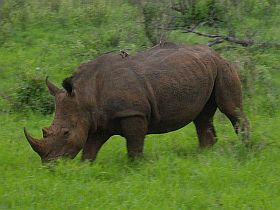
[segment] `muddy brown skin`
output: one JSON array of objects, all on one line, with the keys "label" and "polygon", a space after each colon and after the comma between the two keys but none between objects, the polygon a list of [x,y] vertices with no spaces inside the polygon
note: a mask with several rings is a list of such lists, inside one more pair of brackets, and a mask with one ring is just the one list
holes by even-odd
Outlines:
[{"label": "muddy brown skin", "polygon": [[90,62],[80,66],[72,76],[64,80],[63,84],[64,90],[58,88],[48,80],[46,81],[50,92],[55,98],[56,107],[54,120],[51,126],[43,129],[43,138],[39,140],[32,138],[25,129],[26,137],[32,147],[40,156],[43,161],[55,160],[59,157],[65,157],[74,158],[82,149],[82,160],[94,160],[103,144],[113,135],[120,135],[126,138],[128,155],[132,158],[142,155],[145,135],[163,133],[176,130],[192,122],[195,124],[199,140],[199,146],[204,147],[213,145],[216,141],[216,136],[213,124],[213,117],[217,108],[228,117],[237,133],[241,132],[244,139],[248,139],[248,123],[242,107],[242,97],[240,80],[236,71],[230,64],[210,48],[204,45],[179,45],[170,43],[165,44],[137,54],[123,58],[117,54],[105,54]]}]

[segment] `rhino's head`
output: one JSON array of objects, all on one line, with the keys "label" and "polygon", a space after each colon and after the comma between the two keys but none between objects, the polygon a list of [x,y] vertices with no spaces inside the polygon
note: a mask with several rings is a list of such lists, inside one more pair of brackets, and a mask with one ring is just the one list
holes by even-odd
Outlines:
[{"label": "rhino's head", "polygon": [[82,148],[87,138],[89,127],[89,122],[87,118],[88,116],[79,104],[71,85],[67,83],[63,85],[67,91],[62,90],[57,87],[46,79],[46,83],[50,92],[55,98],[55,117],[50,127],[42,129],[43,134],[43,138],[39,140],[34,138],[24,129],[25,135],[33,150],[39,154],[43,162],[44,162],[56,159],[59,157],[63,157],[74,158],[79,152]]}]

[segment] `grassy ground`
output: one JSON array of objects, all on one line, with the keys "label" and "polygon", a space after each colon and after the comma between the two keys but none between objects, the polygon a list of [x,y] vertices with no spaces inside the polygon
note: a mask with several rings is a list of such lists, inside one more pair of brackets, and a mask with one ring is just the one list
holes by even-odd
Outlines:
[{"label": "grassy ground", "polygon": [[[85,13],[83,9],[77,6],[75,13],[67,13],[66,10],[73,10],[66,1],[61,1],[64,6],[59,13],[52,12],[47,14],[38,1],[28,0],[30,4],[24,9],[31,15],[26,19],[30,22],[23,27],[19,17],[25,17],[24,10],[12,10],[10,20],[14,22],[2,26],[10,33],[0,48],[0,209],[58,209],[166,209],[280,209],[280,154],[279,131],[280,117],[279,102],[280,98],[279,49],[269,49],[245,48],[224,44],[215,47],[223,56],[231,60],[239,67],[244,89],[245,108],[251,124],[251,147],[246,148],[235,134],[229,122],[221,113],[217,113],[215,123],[219,140],[214,147],[204,150],[199,149],[194,126],[191,124],[180,130],[167,134],[146,136],[145,157],[135,162],[128,161],[126,157],[125,141],[121,137],[115,136],[110,139],[101,150],[95,163],[81,163],[78,156],[74,161],[60,161],[54,165],[43,166],[39,158],[26,141],[23,134],[23,127],[27,127],[34,136],[41,136],[40,128],[50,125],[53,115],[45,116],[27,109],[19,111],[11,111],[11,103],[18,98],[17,92],[22,86],[22,76],[29,78],[36,76],[43,78],[48,75],[58,84],[76,68],[79,64],[95,57],[103,52],[125,48],[130,48],[136,51],[148,45],[138,11],[125,1],[120,2],[96,0],[96,11]],[[275,26],[280,22],[279,15],[271,14],[271,17],[266,17],[266,25],[259,19],[244,18],[241,29],[246,30],[246,24],[253,28],[263,27],[257,36],[258,40],[279,40],[280,28]],[[175,30],[169,37],[172,41],[194,43],[206,43],[208,39],[182,34]],[[52,2],[52,7],[56,8],[55,1],[39,1],[44,3]],[[86,14],[96,14],[92,17]],[[262,33],[269,29],[269,33]]]},{"label": "grassy ground", "polygon": [[27,126],[31,128],[31,132],[39,136],[39,128],[51,122],[51,116],[47,117],[35,115],[27,115],[1,115],[1,136],[0,159],[1,164],[0,189],[0,209],[278,209],[280,202],[280,168],[278,134],[279,119],[256,116],[250,116],[252,123],[252,148],[245,148],[235,135],[229,122],[220,113],[216,118],[216,122],[219,139],[218,143],[212,148],[205,150],[198,150],[194,126],[190,125],[178,131],[169,134],[148,136],[146,141],[144,158],[134,163],[127,160],[124,139],[114,136],[102,149],[97,160],[94,164],[80,162],[78,157],[73,161],[60,161],[54,166],[42,166],[38,156],[32,150],[23,136],[22,126]]}]

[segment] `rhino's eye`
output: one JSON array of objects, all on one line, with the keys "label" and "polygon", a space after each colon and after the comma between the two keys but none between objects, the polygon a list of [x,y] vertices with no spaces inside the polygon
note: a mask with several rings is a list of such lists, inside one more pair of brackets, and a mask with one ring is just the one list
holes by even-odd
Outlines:
[{"label": "rhino's eye", "polygon": [[65,128],[63,128],[62,131],[64,136],[68,136],[70,132],[69,129]]}]

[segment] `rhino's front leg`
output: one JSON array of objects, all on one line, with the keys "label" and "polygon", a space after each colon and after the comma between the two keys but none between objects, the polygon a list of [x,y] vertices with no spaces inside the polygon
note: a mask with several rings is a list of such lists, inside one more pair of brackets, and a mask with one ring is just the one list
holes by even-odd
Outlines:
[{"label": "rhino's front leg", "polygon": [[88,160],[92,161],[95,160],[98,152],[102,146],[110,137],[110,135],[106,133],[96,133],[89,135],[89,136],[83,148],[82,155],[82,160]]},{"label": "rhino's front leg", "polygon": [[131,117],[127,117],[120,120],[121,124],[122,134],[126,139],[127,145],[128,156],[133,159],[137,157],[142,156],[143,152],[144,143],[144,139],[147,132],[147,122],[145,118],[141,116],[135,116]]}]

